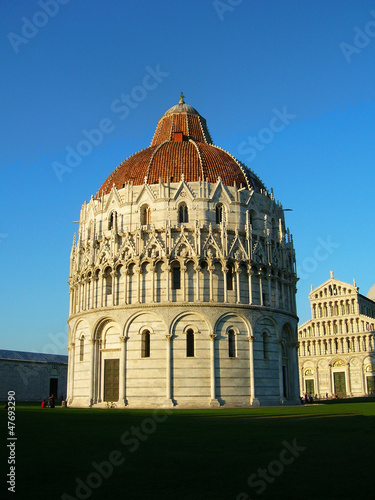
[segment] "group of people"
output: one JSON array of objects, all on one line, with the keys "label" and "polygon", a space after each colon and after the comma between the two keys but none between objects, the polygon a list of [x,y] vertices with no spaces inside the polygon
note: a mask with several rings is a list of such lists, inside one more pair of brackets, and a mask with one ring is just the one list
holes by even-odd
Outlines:
[{"label": "group of people", "polygon": [[43,408],[47,407],[54,408],[55,406],[55,398],[53,394],[47,399],[43,399],[42,404],[41,402],[41,407]]},{"label": "group of people", "polygon": [[[314,399],[312,395],[310,394],[304,393],[304,396],[300,398],[302,404],[312,404],[314,401]],[[317,395],[314,397],[317,398]]]}]

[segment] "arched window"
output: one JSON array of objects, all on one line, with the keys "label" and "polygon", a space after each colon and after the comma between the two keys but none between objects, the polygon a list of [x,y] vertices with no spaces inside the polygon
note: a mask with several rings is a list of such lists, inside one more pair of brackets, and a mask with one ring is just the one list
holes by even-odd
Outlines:
[{"label": "arched window", "polygon": [[218,224],[222,222],[223,220],[224,212],[224,208],[222,204],[218,204],[216,207],[216,223]]},{"label": "arched window", "polygon": [[189,357],[194,357],[194,333],[192,329],[189,329],[186,334],[186,356]]},{"label": "arched window", "polygon": [[82,361],[84,360],[84,336],[81,336],[79,346],[79,360]]},{"label": "arched window", "polygon": [[233,330],[229,330],[228,335],[228,353],[230,358],[232,358],[236,357],[236,351],[235,334]]},{"label": "arched window", "polygon": [[104,274],[105,282],[105,294],[107,295],[111,295],[112,293],[112,283],[111,268],[109,267],[107,268],[106,269]]},{"label": "arched window", "polygon": [[141,225],[150,225],[151,223],[151,210],[149,206],[147,205],[143,205],[141,209]]},{"label": "arched window", "polygon": [[232,265],[228,265],[228,270],[226,274],[227,286],[227,290],[232,290],[234,289],[233,285],[234,281],[233,267]]},{"label": "arched window", "polygon": [[110,216],[108,220],[108,228],[110,231],[113,227],[117,217],[117,214],[114,210],[110,215]]},{"label": "arched window", "polygon": [[176,290],[181,288],[181,276],[180,265],[179,263],[175,263],[172,268],[172,289]]},{"label": "arched window", "polygon": [[188,212],[188,208],[186,204],[185,203],[181,203],[179,206],[178,211],[178,222],[181,223],[185,223],[189,222]]},{"label": "arched window", "polygon": [[148,330],[144,330],[146,331],[142,332],[141,349],[141,357],[147,358],[145,357],[150,357],[150,333]]}]

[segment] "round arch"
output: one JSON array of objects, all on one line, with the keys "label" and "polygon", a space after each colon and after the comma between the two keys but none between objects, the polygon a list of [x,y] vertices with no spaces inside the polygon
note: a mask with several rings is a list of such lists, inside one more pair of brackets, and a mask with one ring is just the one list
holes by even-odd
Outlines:
[{"label": "round arch", "polygon": [[209,333],[213,331],[212,326],[208,318],[203,314],[199,312],[192,310],[188,310],[181,313],[180,313],[175,317],[173,319],[170,324],[169,329],[169,334],[173,336],[176,329],[177,324],[185,318],[189,316],[194,316],[201,321],[203,321],[205,324]]},{"label": "round arch", "polygon": [[[220,315],[215,322],[214,329],[214,333],[218,333],[220,323],[224,323],[232,318],[235,318],[241,320],[245,326],[247,331],[247,336],[252,336],[253,332],[252,327],[249,321],[245,316],[240,313],[234,312],[227,312],[225,313]],[[234,327],[235,330],[238,327]]]},{"label": "round arch", "polygon": [[[131,327],[137,319],[143,316],[153,316],[157,318],[161,322],[165,328],[165,332],[168,332],[168,327],[163,316],[158,313],[154,311],[145,310],[143,311],[139,311],[130,316],[125,323],[123,329],[123,336],[128,338]],[[154,328],[151,326],[150,321],[147,321],[147,328],[150,332],[154,333]],[[146,322],[136,330],[139,334],[142,330],[142,329],[146,328]]]}]

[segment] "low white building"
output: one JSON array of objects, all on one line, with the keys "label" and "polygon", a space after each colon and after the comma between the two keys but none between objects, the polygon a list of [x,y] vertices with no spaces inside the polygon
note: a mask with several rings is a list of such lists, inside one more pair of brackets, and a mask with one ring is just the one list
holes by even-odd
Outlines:
[{"label": "low white building", "polygon": [[375,392],[375,286],[373,286],[366,297],[360,294],[355,282],[349,284],[335,279],[331,270],[330,279],[315,289],[311,288],[309,296],[311,307],[312,319],[301,325],[298,329],[300,381],[301,394],[305,393],[322,397],[337,395],[341,397],[361,396]]},{"label": "low white building", "polygon": [[67,376],[68,356],[61,355],[27,352],[8,350],[0,350],[0,401],[6,401],[8,398],[8,391],[14,391],[15,395],[16,401],[41,401],[47,398],[53,394],[57,399],[65,399],[67,388]]},{"label": "low white building", "polygon": [[69,281],[70,287],[68,404],[75,406],[100,406],[113,401],[119,406],[242,406],[296,402],[299,396],[297,351],[296,268],[292,238],[285,228],[283,209],[255,174],[228,153],[213,144],[204,118],[181,98],[180,103],[168,110],[159,121],[150,147],[131,156],[112,172],[94,197],[82,206],[79,223],[78,239],[74,238],[71,256]]}]

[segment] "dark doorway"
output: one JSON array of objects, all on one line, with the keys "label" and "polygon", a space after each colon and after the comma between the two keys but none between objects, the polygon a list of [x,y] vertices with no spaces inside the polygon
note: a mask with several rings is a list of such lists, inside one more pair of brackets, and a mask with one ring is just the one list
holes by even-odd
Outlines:
[{"label": "dark doorway", "polygon": [[113,359],[109,360],[104,360],[104,401],[111,402],[118,401],[119,397],[119,359]]},{"label": "dark doorway", "polygon": [[313,397],[314,395],[314,380],[312,379],[307,379],[309,380],[305,380],[306,389],[305,393],[309,395],[310,393]]},{"label": "dark doorway", "polygon": [[337,372],[335,373],[334,374],[334,382],[335,394],[342,397],[342,396],[346,396],[346,389],[345,372]]},{"label": "dark doorway", "polygon": [[58,397],[58,378],[50,378],[49,393],[50,397],[52,395],[54,395],[55,399]]},{"label": "dark doorway", "polygon": [[370,394],[375,394],[375,377],[373,376],[368,376],[367,379],[367,393]]}]

